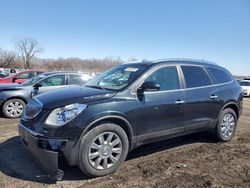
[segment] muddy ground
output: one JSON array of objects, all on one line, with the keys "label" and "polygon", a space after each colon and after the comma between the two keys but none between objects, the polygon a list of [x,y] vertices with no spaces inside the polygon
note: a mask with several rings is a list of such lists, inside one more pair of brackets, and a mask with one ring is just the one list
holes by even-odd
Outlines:
[{"label": "muddy ground", "polygon": [[57,181],[52,180],[43,172],[39,168],[21,144],[17,132],[17,127],[18,121],[0,118],[0,187],[82,187],[171,187],[250,187],[250,98],[244,99],[244,111],[239,121],[236,135],[233,140],[227,143],[215,143],[209,134],[202,133],[183,137],[167,141],[147,145],[139,148],[130,153],[126,161],[116,173],[105,177],[90,179],[83,175],[77,167],[71,167],[63,165],[65,175],[63,181]]}]

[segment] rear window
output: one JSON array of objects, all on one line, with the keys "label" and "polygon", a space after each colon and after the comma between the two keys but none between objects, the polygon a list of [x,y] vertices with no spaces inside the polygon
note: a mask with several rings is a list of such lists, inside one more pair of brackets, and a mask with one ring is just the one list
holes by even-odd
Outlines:
[{"label": "rear window", "polygon": [[199,87],[209,85],[213,84],[211,82],[211,81],[206,73],[202,67],[194,66],[181,66],[184,76],[187,88]]},{"label": "rear window", "polygon": [[217,84],[224,83],[232,81],[232,77],[225,71],[217,68],[210,67],[206,67],[206,69],[210,76],[213,82],[213,83]]}]

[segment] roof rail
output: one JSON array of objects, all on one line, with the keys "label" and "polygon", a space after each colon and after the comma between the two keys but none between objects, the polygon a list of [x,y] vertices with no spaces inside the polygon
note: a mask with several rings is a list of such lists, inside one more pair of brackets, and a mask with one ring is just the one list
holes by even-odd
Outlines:
[{"label": "roof rail", "polygon": [[162,59],[151,61],[154,63],[156,63],[164,61],[181,61],[192,62],[196,62],[210,64],[217,65],[219,64],[209,61],[196,59],[186,58],[165,58],[167,59]]}]

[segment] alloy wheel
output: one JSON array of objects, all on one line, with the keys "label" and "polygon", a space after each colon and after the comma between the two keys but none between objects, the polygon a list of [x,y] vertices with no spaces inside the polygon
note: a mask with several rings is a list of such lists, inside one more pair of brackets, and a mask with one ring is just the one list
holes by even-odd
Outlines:
[{"label": "alloy wheel", "polygon": [[99,170],[105,170],[111,167],[119,160],[122,150],[122,144],[121,140],[118,135],[112,132],[106,132],[99,134],[93,141],[90,146],[88,154],[88,159],[92,167]]},{"label": "alloy wheel", "polygon": [[221,126],[221,133],[223,137],[227,138],[231,136],[233,134],[235,127],[236,124],[234,116],[231,114],[225,114],[225,116],[223,118]]}]

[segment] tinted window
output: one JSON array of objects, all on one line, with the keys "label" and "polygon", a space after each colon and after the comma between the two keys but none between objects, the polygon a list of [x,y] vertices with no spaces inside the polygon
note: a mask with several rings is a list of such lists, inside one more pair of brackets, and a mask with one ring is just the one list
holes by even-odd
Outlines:
[{"label": "tinted window", "polygon": [[210,76],[213,81],[213,83],[217,84],[222,83],[230,82],[232,79],[230,75],[225,71],[220,69],[210,67],[206,67],[206,69],[208,72]]},{"label": "tinted window", "polygon": [[160,91],[169,90],[179,89],[180,88],[178,74],[177,70],[175,66],[171,66],[167,67],[161,68],[152,73],[145,81],[151,81],[155,82],[160,85]]},{"label": "tinted window", "polygon": [[86,79],[83,79],[85,78],[81,75],[69,75],[68,84],[71,85],[82,85],[86,83]]},{"label": "tinted window", "polygon": [[52,76],[48,78],[46,78],[39,83],[43,86],[56,86],[65,85],[65,76],[63,75],[54,75],[56,76]]},{"label": "tinted window", "polygon": [[210,85],[212,84],[208,76],[202,67],[192,66],[181,66],[184,76],[187,88],[199,87],[203,86]]}]

